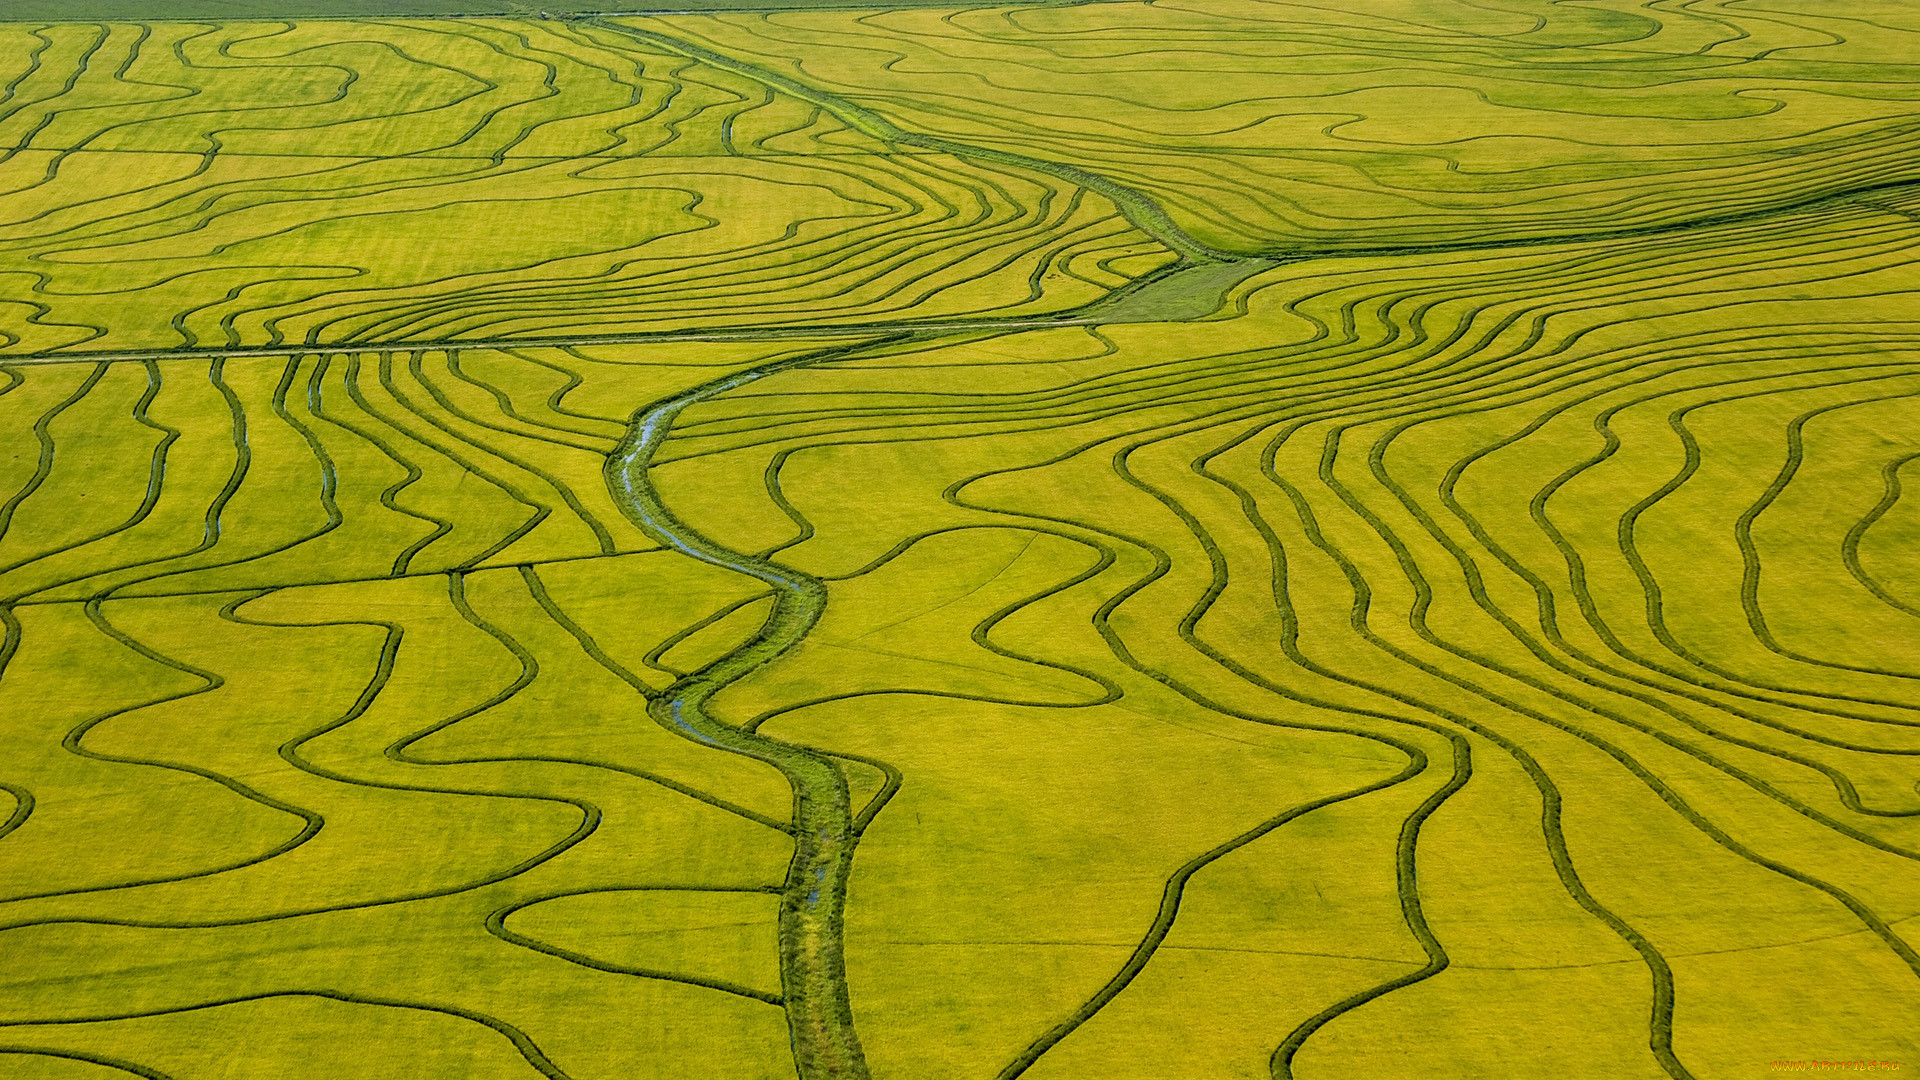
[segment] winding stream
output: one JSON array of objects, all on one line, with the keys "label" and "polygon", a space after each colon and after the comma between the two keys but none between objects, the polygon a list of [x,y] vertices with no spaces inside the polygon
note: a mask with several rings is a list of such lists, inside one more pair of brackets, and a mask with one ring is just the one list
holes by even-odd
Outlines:
[{"label": "winding stream", "polygon": [[675,682],[649,700],[649,715],[675,733],[696,742],[772,764],[784,774],[793,792],[792,831],[795,848],[780,895],[779,931],[782,990],[800,1080],[866,1080],[869,1074],[853,1024],[844,969],[843,924],[847,885],[856,842],[848,784],[842,768],[825,753],[736,728],[710,715],[706,705],[719,691],[772,663],[796,647],[818,622],[828,602],[825,584],[813,576],[722,545],[691,528],[664,505],[648,474],[652,459],[680,413],[688,407],[782,371],[843,358],[909,337],[898,334],[775,360],[722,377],[642,406],[630,419],[628,433],[609,458],[604,472],[612,495],[626,516],[652,539],[687,556],[758,579],[770,588],[775,602],[767,619],[751,640]]},{"label": "winding stream", "polygon": [[[652,718],[684,738],[771,764],[783,772],[793,792],[794,853],[780,895],[779,935],[782,990],[799,1080],[867,1080],[870,1074],[853,1024],[844,966],[843,928],[847,886],[857,839],[845,772],[828,754],[729,726],[706,711],[714,695],[795,649],[821,619],[828,593],[821,579],[727,547],[693,530],[666,508],[648,475],[653,456],[684,409],[782,371],[865,354],[870,349],[939,335],[938,328],[901,330],[746,368],[643,406],[631,416],[626,436],[608,459],[605,478],[621,511],[650,538],[689,557],[758,579],[771,589],[775,606],[753,638],[708,665],[677,680],[649,701]],[[842,98],[694,44],[630,25],[589,18],[590,24],[742,76],[822,108],[853,128],[893,146],[912,146],[1049,174],[1106,198],[1137,228],[1177,256],[1173,264],[1082,308],[1040,321],[1043,325],[1195,317],[1214,311],[1227,291],[1272,260],[1235,258],[1192,239],[1143,193],[1073,166],[902,130],[884,117]]]}]

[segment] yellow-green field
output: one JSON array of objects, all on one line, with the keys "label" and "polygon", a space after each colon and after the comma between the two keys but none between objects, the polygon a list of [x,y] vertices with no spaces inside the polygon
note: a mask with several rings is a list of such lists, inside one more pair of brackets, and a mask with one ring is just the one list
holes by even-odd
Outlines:
[{"label": "yellow-green field", "polygon": [[1887,0],[1376,0],[1342,9],[1239,0],[987,8],[811,9],[622,16],[0,23],[0,1068],[0,1080],[681,1080],[1540,1080],[1733,1080],[1822,1062],[1920,1070],[1920,143],[1920,12]]}]

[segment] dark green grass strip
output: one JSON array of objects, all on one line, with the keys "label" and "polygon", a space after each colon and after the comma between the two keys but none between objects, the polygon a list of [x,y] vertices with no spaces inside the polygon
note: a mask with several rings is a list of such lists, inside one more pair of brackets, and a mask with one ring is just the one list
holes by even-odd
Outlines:
[{"label": "dark green grass strip", "polygon": [[[1650,1046],[1665,1071],[1677,1080],[1689,1080],[1691,1075],[1676,1059],[1671,1049],[1672,975],[1664,958],[1645,938],[1592,896],[1573,867],[1561,827],[1562,796],[1538,761],[1513,741],[1455,711],[1446,709],[1399,688],[1341,675],[1311,660],[1299,647],[1299,622],[1288,593],[1288,563],[1284,545],[1261,513],[1252,492],[1208,468],[1212,460],[1251,438],[1261,429],[1257,426],[1190,462],[1191,471],[1231,491],[1269,553],[1271,596],[1283,622],[1278,644],[1291,663],[1322,678],[1374,694],[1425,715],[1437,716],[1492,742],[1522,766],[1542,798],[1542,830],[1555,870],[1568,894],[1639,952],[1654,978]],[[1199,624],[1229,585],[1226,555],[1198,517],[1167,492],[1140,479],[1127,464],[1131,454],[1150,442],[1141,440],[1115,453],[1114,467],[1129,484],[1149,494],[1173,512],[1208,553],[1213,575],[1207,591],[1186,613],[1178,630],[1183,640],[1239,678],[1284,696],[1285,688],[1232,659],[1200,637]],[[1275,1077],[1291,1077],[1291,1060],[1310,1035],[1331,1018],[1404,984],[1415,972],[1339,1002],[1296,1029],[1274,1054],[1269,1065]],[[1368,586],[1358,567],[1332,550],[1307,516],[1308,539],[1333,554],[1354,592],[1356,612],[1364,612]],[[1382,644],[1360,617],[1352,621],[1353,628],[1377,648]]]},{"label": "dark green grass strip", "polygon": [[[1557,854],[1556,862],[1563,875],[1563,880],[1568,880],[1571,876],[1571,870],[1570,863],[1567,862],[1563,851]],[[1550,790],[1543,790],[1543,794],[1547,800],[1547,805],[1551,813],[1558,803],[1555,793]],[[1662,1023],[1665,1019],[1664,1014],[1665,1009],[1657,1009],[1656,1014],[1656,1024]],[[1348,566],[1350,579],[1358,573]],[[1670,1072],[1678,1068],[1677,1063],[1670,1062]],[[1593,910],[1591,906],[1591,898],[1586,896],[1585,901],[1589,906],[1589,910]],[[1529,770],[1535,774],[1537,780],[1540,778],[1537,767],[1533,770]],[[1567,881],[1571,887],[1576,884],[1577,879]],[[1644,941],[1639,943],[1642,948],[1643,954],[1646,950]],[[1505,744],[1511,748],[1512,744],[1510,742]],[[1650,960],[1657,960],[1657,957],[1650,957]],[[1664,968],[1663,962],[1659,967]]]},{"label": "dark green grass strip", "polygon": [[54,461],[55,445],[49,427],[63,412],[77,404],[99,384],[107,372],[107,365],[98,364],[67,398],[52,407],[34,423],[33,431],[39,447],[37,468],[29,480],[0,507],[0,539],[9,531],[20,504],[33,495],[50,475]]},{"label": "dark green grass strip", "polygon": [[[531,511],[527,518],[483,550],[460,561],[457,565],[461,567],[473,566],[499,553],[530,532],[551,513],[550,508],[532,501],[492,472],[479,466],[442,443],[428,438],[372,404],[360,382],[360,355],[349,354],[344,380],[350,398],[359,409],[400,436],[418,445],[428,452],[442,457]],[[423,539],[417,547],[409,549],[395,565],[395,573],[402,572],[410,563],[410,559],[441,534]],[[380,362],[380,377],[383,385],[392,382],[390,354]],[[414,409],[403,399],[395,398],[402,410],[411,413]],[[408,484],[418,476],[410,474]]]},{"label": "dark green grass strip", "polygon": [[82,1017],[35,1021],[0,1021],[0,1029],[26,1027],[57,1027],[183,1015],[238,1004],[290,998],[313,998],[343,1003],[432,1013],[463,1020],[489,1028],[506,1039],[527,1062],[549,1080],[573,1080],[551,1060],[525,1032],[513,1025],[487,1014],[450,1005],[413,1001],[316,988],[229,997],[184,1007],[117,1012]]},{"label": "dark green grass strip", "polygon": [[982,147],[902,129],[886,118],[851,101],[698,45],[647,29],[597,19],[593,24],[637,39],[662,50],[694,58],[706,64],[765,85],[797,99],[819,107],[856,130],[885,143],[912,146],[1017,169],[1046,173],[1074,186],[1100,194],[1119,208],[1133,225],[1190,263],[1226,261],[1233,257],[1197,241],[1178,227],[1158,204],[1140,192],[1078,167],[994,148]]},{"label": "dark green grass strip", "polygon": [[[358,910],[467,893],[514,878],[577,846],[596,831],[603,815],[591,802],[567,796],[481,790],[426,784],[406,784],[352,776],[314,763],[301,753],[306,744],[356,721],[374,704],[392,676],[404,630],[395,624],[369,621],[333,620],[309,623],[274,622],[247,617],[239,610],[275,590],[242,591],[220,610],[220,617],[242,625],[296,629],[320,627],[368,628],[383,632],[376,668],[353,705],[340,715],[290,739],[278,746],[279,757],[304,772],[330,782],[394,791],[564,804],[580,813],[581,821],[569,834],[520,862],[464,882],[388,896],[338,902],[300,904],[287,909],[223,919],[84,917],[47,917],[26,919],[0,925],[0,932],[40,925],[95,925],[168,929],[208,928],[253,925],[331,912]],[[168,658],[107,622],[97,599],[87,604],[88,615],[107,636],[157,663],[213,683],[95,717],[70,732],[66,748],[85,757],[168,768],[213,780],[249,799],[306,818],[309,826],[301,835],[275,849],[223,868],[85,889],[61,890],[35,895],[64,896],[202,877],[267,861],[308,840],[324,824],[320,816],[263,795],[232,779],[189,764],[107,756],[89,750],[79,743],[98,723],[145,707],[206,693],[225,683],[221,676]]]},{"label": "dark green grass strip", "polygon": [[3,839],[26,823],[33,813],[35,806],[35,798],[27,788],[5,782],[0,780],[0,791],[4,791],[14,800],[15,806],[5,822],[0,822],[0,839]]},{"label": "dark green grass strip", "polygon": [[[510,701],[539,678],[541,669],[537,656],[506,630],[480,616],[466,597],[466,572],[447,573],[449,601],[463,620],[494,639],[514,657],[521,671],[512,683],[486,699],[405,736],[384,749],[386,757],[406,764],[443,765],[524,762],[546,762],[613,771],[652,783],[788,835],[792,833],[789,825],[711,794],[645,770],[581,758],[522,754],[486,757],[424,757],[413,750],[416,745],[468,719],[474,718]],[[524,567],[523,576],[533,573],[531,567]]]},{"label": "dark green grass strip", "polygon": [[[517,408],[510,395],[498,386],[464,370],[459,350],[449,350],[444,354],[450,372],[455,378],[487,393],[494,399],[502,415],[538,430],[538,434],[487,425],[491,429],[525,438],[537,438],[602,455],[617,443],[617,437],[570,427],[565,427],[526,416]],[[561,416],[557,402],[581,381],[578,372],[569,372],[571,379],[569,385],[556,390],[548,400],[549,410]],[[518,352],[503,351],[501,355],[549,369],[557,366],[529,360]],[[561,436],[595,439],[597,444],[581,443]]]},{"label": "dark green grass strip", "polygon": [[1900,471],[1915,460],[1920,460],[1920,452],[1901,456],[1887,463],[1882,470],[1884,494],[1871,510],[1849,529],[1842,546],[1843,560],[1851,575],[1881,601],[1896,610],[1920,618],[1920,608],[1895,596],[1870,574],[1861,563],[1859,547],[1869,530],[1897,505],[1903,494]]},{"label": "dark green grass strip", "polygon": [[[476,18],[495,17],[540,18],[542,12],[557,17],[662,13],[748,11],[864,10],[868,5],[845,0],[673,0],[669,3],[635,4],[584,3],[579,0],[9,0],[0,21],[41,24],[67,22],[166,22],[213,20],[221,22],[385,18]],[[950,0],[890,0],[890,7],[950,7]],[[1011,0],[1015,3],[1037,3],[1041,0]]]},{"label": "dark green grass strip", "polygon": [[[1306,814],[1404,783],[1426,770],[1425,760],[1412,760],[1397,774],[1353,789],[1298,805],[1182,864],[1165,883],[1156,917],[1119,971],[1088,1000],[1025,1049],[997,1074],[1000,1080],[1011,1080],[1029,1070],[1040,1058],[1121,993],[1148,964],[1173,927],[1188,881],[1201,869]],[[1423,935],[1416,931],[1423,947],[1431,944],[1429,963],[1377,992],[1429,977],[1445,967],[1445,956],[1430,933]],[[1434,793],[1414,816],[1421,821],[1466,780],[1464,758],[1456,758],[1456,775],[1451,785]],[[1424,929],[1424,920],[1419,918],[1416,892],[1403,888],[1400,893],[1407,917]],[[1405,827],[1417,832],[1419,822],[1411,817]],[[1411,860],[1403,869],[1411,874]]]},{"label": "dark green grass strip", "polygon": [[[783,1006],[784,1002],[780,995],[724,980],[702,976],[624,965],[553,945],[514,931],[506,925],[508,919],[515,913],[555,899],[636,890],[630,887],[578,890],[542,895],[517,902],[492,912],[487,919],[487,930],[503,941],[583,967],[609,973],[682,983],[722,992],[776,1006]],[[712,887],[686,887],[683,891],[734,892],[763,892],[777,897],[778,887],[728,889]]]},{"label": "dark green grass strip", "polygon": [[[1693,656],[1656,621],[1649,624],[1660,643],[1676,656],[1687,660],[1698,670],[1691,672],[1663,663],[1630,647],[1608,626],[1589,587],[1584,558],[1546,514],[1546,505],[1559,491],[1583,473],[1614,456],[1624,444],[1612,427],[1613,416],[1639,402],[1629,401],[1599,412],[1592,423],[1604,444],[1595,454],[1554,477],[1535,496],[1529,508],[1536,524],[1560,552],[1567,566],[1571,589],[1583,617],[1610,650],[1623,659],[1684,684],[1698,684],[1743,697],[1872,722],[1910,726],[1917,722],[1892,720],[1860,713],[1843,711],[1818,703],[1817,699],[1862,704],[1889,704],[1852,695],[1832,694],[1754,681]],[[1630,561],[1639,557],[1630,544],[1631,529],[1639,514],[1630,509],[1616,531],[1623,553]],[[1657,619],[1658,602],[1657,582],[1649,589],[1650,572],[1642,564],[1634,569],[1644,589],[1648,613]],[[1719,682],[1707,682],[1698,672],[1714,676]],[[1795,699],[1803,697],[1816,698],[1815,704]],[[1896,708],[1908,709],[1913,707],[1893,703]]]},{"label": "dark green grass strip", "polygon": [[643,680],[604,651],[595,639],[574,621],[550,596],[534,565],[528,564],[517,568],[526,584],[530,594],[550,618],[578,642],[591,659],[626,683],[643,697],[651,698],[652,692]]},{"label": "dark green grass strip", "polygon": [[[1734,532],[1743,560],[1741,603],[1753,636],[1770,652],[1798,662],[1866,674],[1905,679],[1920,678],[1919,674],[1812,657],[1782,645],[1773,635],[1760,604],[1761,559],[1752,535],[1754,522],[1769,508],[1792,481],[1804,460],[1804,429],[1809,422],[1824,415],[1862,404],[1857,399],[1813,409],[1794,418],[1786,428],[1786,454],[1784,463],[1766,490],[1736,521]],[[1682,439],[1691,461],[1699,458],[1697,441],[1685,423],[1686,414],[1703,405],[1674,412],[1669,424]],[[1876,399],[1912,398],[1917,391],[1909,391]],[[1920,362],[1914,363],[1914,374],[1920,377]]]},{"label": "dark green grass strip", "polygon": [[762,591],[721,606],[698,620],[683,627],[664,639],[644,656],[642,662],[650,669],[676,678],[685,676],[688,671],[665,663],[665,655],[701,632],[721,622],[737,612],[772,598],[774,593]]},{"label": "dark green grass strip", "polygon": [[[1438,491],[1445,506],[1500,563],[1527,582],[1537,595],[1540,625],[1555,647],[1590,668],[1653,689],[1659,689],[1810,740],[1853,749],[1870,749],[1834,740],[1751,713],[1721,699],[1704,697],[1692,683],[1662,684],[1633,673],[1620,671],[1566,641],[1559,630],[1554,594],[1547,581],[1498,544],[1479,521],[1459,503],[1453,491],[1466,471],[1486,456],[1515,445],[1579,405],[1589,403],[1620,389],[1616,385],[1602,384],[1596,389],[1572,398],[1540,414],[1508,436],[1485,445],[1460,459],[1450,468]],[[1672,376],[1754,361],[1771,362],[1768,350],[1752,353],[1752,360],[1736,355],[1674,365],[1643,380],[1650,387]],[[1722,387],[1778,380],[1781,373],[1730,376],[1712,385]],[[1559,478],[1535,497],[1531,510],[1537,515],[1543,515],[1547,496],[1562,486]],[[1791,374],[1847,373],[1862,370],[1856,363],[1795,372]],[[1840,710],[1824,710],[1833,715],[1874,722],[1894,723],[1898,722]],[[1795,351],[1805,362],[1824,358],[1826,350],[1804,348]],[[1676,393],[1697,392],[1704,388],[1690,385],[1670,392]],[[1856,380],[1844,377],[1821,385],[1846,385]],[[1618,407],[1625,408],[1651,400],[1643,396]],[[1876,375],[1872,378],[1906,378],[1898,369],[1891,375]],[[1754,700],[1772,700],[1752,694],[1738,695]],[[1897,364],[1875,364],[1873,368],[1904,367]],[[1837,355],[1848,356],[1852,350],[1844,345]],[[1610,416],[1619,409],[1609,407],[1601,416]],[[1799,701],[1795,707],[1820,709]]]},{"label": "dark green grass strip", "polygon": [[[1168,672],[1138,660],[1110,622],[1114,610],[1171,571],[1172,560],[1165,550],[1149,542],[1081,521],[1028,512],[1007,511],[965,499],[965,489],[985,479],[1026,467],[1014,467],[975,474],[951,484],[942,495],[951,505],[1026,522],[1038,521],[1083,534],[1092,533],[1106,552],[1103,570],[1118,557],[1109,543],[1122,544],[1152,556],[1153,567],[1107,599],[1093,617],[1094,626],[1114,655],[1130,668],[1218,715],[1289,729],[1352,736],[1394,748],[1407,758],[1401,774],[1326,799],[1328,805],[1394,787],[1425,774],[1431,765],[1427,752],[1414,742],[1361,728],[1260,716],[1216,700]],[[1396,844],[1396,868],[1403,920],[1427,954],[1428,962],[1408,979],[1418,982],[1446,968],[1446,954],[1425,924],[1414,879],[1414,853],[1422,823],[1471,776],[1471,752],[1466,740],[1427,721],[1354,708],[1283,690],[1282,698],[1392,725],[1409,725],[1447,740],[1453,762],[1449,778],[1403,821]],[[1018,1077],[1121,992],[1152,957],[1171,928],[1188,879],[1206,866],[1300,815],[1289,811],[1187,863],[1167,882],[1155,920],[1118,974],[1090,999],[1032,1043],[1000,1072],[1002,1078]],[[1063,461],[1077,450],[1047,463]]]},{"label": "dark green grass strip", "polygon": [[265,851],[197,870],[173,875],[132,877],[108,884],[72,889],[44,890],[5,898],[8,902],[103,892],[149,885],[207,878],[269,860],[301,846],[318,834],[325,821],[320,814],[266,794],[242,781],[187,762],[140,758],[95,751],[85,745],[86,736],[103,724],[147,708],[210,693],[226,685],[224,677],[165,656],[126,634],[108,620],[97,598],[85,604],[86,615],[101,632],[128,649],[165,668],[193,677],[202,684],[96,715],[71,728],[61,743],[66,752],[94,761],[150,767],[193,776],[219,784],[244,799],[300,820],[303,826],[292,837]]},{"label": "dark green grass strip", "polygon": [[[371,431],[329,413],[326,408],[322,389],[331,361],[328,355],[320,355],[309,378],[307,392],[307,408],[315,417],[372,446],[390,461],[407,471],[405,476],[382,490],[378,498],[381,505],[391,512],[423,522],[431,527],[429,532],[415,540],[396,555],[391,572],[394,577],[406,575],[414,558],[429,546],[453,531],[454,523],[450,520],[401,507],[396,500],[401,493],[425,476],[420,467],[397,452],[391,444]],[[350,364],[342,383],[352,398],[360,393]],[[363,410],[371,419],[380,419],[369,410]]]},{"label": "dark green grass strip", "polygon": [[[1656,1040],[1662,1035],[1661,1029],[1670,1023],[1671,993],[1663,991],[1655,994],[1653,1018]],[[1584,887],[1578,885],[1577,875],[1573,874],[1570,860],[1563,851],[1556,854],[1556,868],[1571,891],[1584,894]],[[1549,820],[1557,820],[1558,803],[1557,792],[1550,788],[1542,792]],[[1666,967],[1656,952],[1650,956],[1645,941],[1641,939],[1637,944],[1658,976]],[[1684,1068],[1671,1058],[1670,1046],[1663,1062],[1673,1075],[1684,1075]],[[1616,931],[1631,940],[1639,936],[1623,923],[1613,920]],[[1403,390],[1387,389],[1388,399],[1405,395]],[[1589,910],[1598,915],[1590,895],[1584,898]],[[1335,403],[1343,408],[1351,405],[1351,400]],[[1529,340],[1534,344],[1543,344],[1537,335]],[[1536,770],[1531,770],[1536,779],[1541,778],[1536,764]],[[1518,748],[1507,740],[1506,746]],[[789,452],[796,448],[788,447],[784,452]],[[1670,991],[1670,980],[1666,984]],[[1662,991],[1657,984],[1656,991]]]},{"label": "dark green grass strip", "polygon": [[85,1052],[43,1047],[34,1047],[16,1044],[0,1044],[0,1055],[35,1057],[74,1061],[95,1065],[149,1080],[174,1080],[173,1076],[153,1068],[122,1059]]},{"label": "dark green grass strip", "polygon": [[[70,395],[38,418],[32,428],[39,446],[36,469],[27,482],[0,507],[0,539],[4,539],[11,526],[19,506],[44,484],[52,469],[55,449],[49,426],[61,413],[77,404],[97,386],[106,373],[106,365],[97,365]],[[21,626],[13,609],[17,598],[0,601],[0,624],[4,624],[4,637],[0,639],[0,677],[4,676],[18,650],[21,639]],[[8,391],[18,385],[21,376],[11,368],[6,368],[10,381]]]},{"label": "dark green grass strip", "polygon": [[[615,554],[616,546],[607,527],[585,508],[574,491],[550,472],[498,447],[486,445],[469,436],[457,433],[453,427],[437,417],[433,410],[423,410],[401,395],[392,382],[387,381],[388,388],[409,410],[448,434],[489,455],[535,476],[551,487],[567,506],[592,532],[602,554]],[[594,448],[563,441],[549,436],[531,436],[480,420],[456,405],[443,390],[428,378],[423,368],[422,353],[414,352],[409,355],[408,368],[416,383],[423,387],[446,414],[486,429],[521,438],[532,438],[594,452]],[[383,380],[388,369],[383,356]]]},{"label": "dark green grass strip", "polygon": [[[1589,687],[1611,691],[1657,708],[1702,733],[1803,764],[1806,760],[1720,733],[1656,698],[1617,686],[1602,683],[1560,661],[1487,596],[1479,567],[1467,552],[1440,529],[1432,517],[1387,472],[1384,461],[1387,449],[1398,436],[1426,418],[1418,418],[1400,425],[1374,443],[1367,459],[1376,479],[1401,502],[1422,526],[1460,564],[1468,590],[1480,608],[1499,621],[1511,636],[1543,663]],[[1856,840],[1895,853],[1920,857],[1852,828],[1810,808],[1755,777],[1687,744],[1596,702],[1578,700],[1516,670],[1510,673],[1518,680],[1593,713],[1652,736],[1736,778],[1751,787]],[[1906,371],[1859,377],[1863,379],[1905,378]],[[1537,594],[1545,586],[1522,567],[1517,571],[1535,585]],[[1452,500],[1450,485],[1459,475],[1454,471],[1442,489],[1443,498]],[[1813,736],[1777,723],[1767,725],[1809,738]],[[1819,740],[1857,750],[1871,750],[1830,740]],[[1759,391],[1740,396],[1757,396],[1768,391]],[[1847,385],[1855,380],[1843,379],[1837,385]],[[1489,666],[1489,661],[1475,660],[1483,666]],[[1738,399],[1719,397],[1715,401]]]},{"label": "dark green grass strip", "polygon": [[[194,546],[176,553],[103,568],[90,569],[80,576],[63,581],[62,585],[74,584],[109,573],[142,567],[164,566],[168,562],[187,559],[214,549],[222,537],[224,510],[240,490],[252,466],[252,452],[247,433],[247,420],[242,403],[223,377],[225,359],[216,359],[209,365],[208,380],[218,391],[228,409],[230,440],[234,455],[234,464],[222,488],[210,503],[204,515],[201,537]],[[148,496],[157,503],[164,472],[156,472]],[[136,584],[166,576],[166,571],[157,570],[125,583]],[[144,519],[153,506],[151,502],[143,506],[140,518]],[[88,539],[76,548],[103,539],[103,535]],[[121,530],[130,529],[136,522],[131,522]],[[102,596],[111,596],[111,588]]]}]

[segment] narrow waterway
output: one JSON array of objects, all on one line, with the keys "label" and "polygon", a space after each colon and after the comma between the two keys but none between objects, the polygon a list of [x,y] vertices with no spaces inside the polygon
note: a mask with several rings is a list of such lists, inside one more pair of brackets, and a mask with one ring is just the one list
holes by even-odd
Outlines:
[{"label": "narrow waterway", "polygon": [[800,1080],[866,1080],[869,1074],[853,1023],[844,968],[843,923],[847,888],[856,841],[847,778],[838,763],[821,752],[741,730],[714,717],[707,708],[714,695],[793,650],[818,622],[828,602],[825,583],[807,574],[725,546],[695,531],[664,505],[649,475],[652,458],[680,413],[688,407],[782,371],[848,357],[904,339],[909,335],[890,335],[782,359],[741,370],[643,406],[630,419],[627,435],[609,458],[605,472],[612,495],[627,517],[655,541],[690,557],[758,579],[772,590],[772,613],[751,639],[713,662],[675,681],[649,702],[654,719],[686,739],[772,764],[785,775],[793,792],[792,826],[794,851],[780,895],[779,931],[782,990]]},{"label": "narrow waterway", "polygon": [[[799,1080],[867,1080],[869,1073],[853,1022],[844,964],[843,929],[848,884],[856,842],[846,774],[828,754],[737,729],[708,713],[707,704],[724,689],[795,649],[818,622],[827,604],[827,588],[819,579],[751,554],[732,550],[694,530],[665,507],[648,474],[654,454],[683,410],[782,371],[867,354],[873,349],[955,333],[950,326],[881,331],[861,341],[749,367],[648,404],[632,414],[627,434],[607,462],[606,477],[614,499],[626,516],[655,541],[695,559],[756,578],[770,587],[775,605],[759,632],[738,648],[672,684],[649,702],[651,716],[683,738],[773,764],[784,773],[793,791],[794,854],[781,893],[779,928],[783,995]],[[1236,283],[1273,264],[1270,260],[1236,258],[1199,243],[1174,224],[1159,205],[1142,193],[1073,166],[911,132],[848,100],[696,45],[628,24],[589,19],[596,26],[744,77],[823,109],[855,129],[893,146],[911,146],[1048,174],[1108,199],[1132,225],[1176,255],[1174,263],[1089,305],[1044,320],[980,321],[1001,330],[1084,323],[1197,317],[1214,311]]]}]

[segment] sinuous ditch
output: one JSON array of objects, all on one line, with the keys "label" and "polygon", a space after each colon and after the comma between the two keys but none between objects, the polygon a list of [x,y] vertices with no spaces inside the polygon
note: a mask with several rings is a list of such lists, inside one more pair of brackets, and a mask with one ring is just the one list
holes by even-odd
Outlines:
[{"label": "sinuous ditch", "polygon": [[869,1073],[854,1025],[846,977],[843,941],[847,892],[858,837],[847,779],[830,754],[740,729],[711,716],[705,707],[714,694],[792,651],[818,622],[828,602],[826,586],[820,579],[711,541],[679,520],[662,501],[648,477],[649,462],[679,415],[690,406],[783,371],[860,353],[864,343],[777,361],[736,372],[635,410],[627,437],[608,459],[607,481],[620,507],[645,533],[670,548],[718,567],[757,579],[771,590],[773,601],[764,623],[745,643],[666,687],[650,702],[649,711],[660,724],[699,743],[775,765],[792,786],[794,851],[780,898],[779,945],[783,999],[799,1074],[804,1078],[865,1078]]}]

